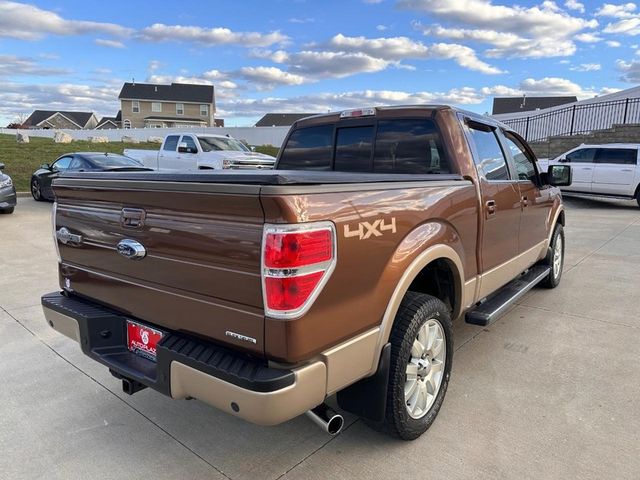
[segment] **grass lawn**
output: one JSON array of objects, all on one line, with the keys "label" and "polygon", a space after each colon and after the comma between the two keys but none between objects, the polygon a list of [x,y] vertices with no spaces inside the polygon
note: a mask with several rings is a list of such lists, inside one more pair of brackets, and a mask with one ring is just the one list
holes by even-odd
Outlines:
[{"label": "grass lawn", "polygon": [[[95,144],[85,141],[76,141],[66,144],[55,144],[52,139],[34,137],[30,137],[30,144],[17,144],[15,135],[4,134],[0,136],[0,163],[5,163],[5,173],[11,176],[16,187],[17,191],[29,191],[30,175],[44,163],[51,163],[63,154],[74,152],[89,151],[117,153],[122,153],[125,148],[153,149],[159,149],[160,144],[146,143],[133,144],[118,142]],[[256,147],[256,151],[276,156],[279,148],[271,146]]]}]

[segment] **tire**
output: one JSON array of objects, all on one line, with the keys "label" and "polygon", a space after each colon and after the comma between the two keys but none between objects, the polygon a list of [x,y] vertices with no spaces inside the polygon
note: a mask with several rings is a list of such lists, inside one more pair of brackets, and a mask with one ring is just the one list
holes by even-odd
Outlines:
[{"label": "tire", "polygon": [[1,214],[12,214],[14,211],[15,207],[11,207],[0,211]]},{"label": "tire", "polygon": [[636,200],[638,204],[639,208],[640,206],[640,187],[639,187],[636,193]]},{"label": "tire", "polygon": [[[446,393],[452,365],[453,351],[453,342],[452,327],[449,309],[442,301],[429,295],[412,292],[408,292],[401,304],[390,335],[391,351],[391,358],[385,417],[381,423],[366,422],[373,428],[404,440],[413,440],[423,434],[433,423],[442,405]],[[419,338],[434,339],[431,348],[420,349],[416,347]],[[436,395],[425,395],[430,391]],[[410,393],[406,396],[405,389]],[[437,371],[434,365],[439,365]],[[412,373],[409,369],[417,371]],[[433,331],[435,336],[430,336]]]},{"label": "tire", "polygon": [[38,179],[36,178],[32,178],[30,186],[31,186],[31,193],[35,201],[43,201],[44,199],[42,195],[40,183]]},{"label": "tire", "polygon": [[[551,267],[549,274],[545,279],[541,281],[539,285],[545,288],[554,288],[558,286],[561,280],[563,271],[565,251],[565,238],[562,224],[557,224],[554,231],[547,256],[543,262],[543,264]],[[559,260],[555,255],[559,253]],[[559,244],[559,249],[557,248]]]}]

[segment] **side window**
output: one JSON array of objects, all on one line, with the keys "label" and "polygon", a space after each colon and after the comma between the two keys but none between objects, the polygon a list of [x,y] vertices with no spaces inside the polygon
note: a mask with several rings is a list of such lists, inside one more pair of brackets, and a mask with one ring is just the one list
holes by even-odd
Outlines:
[{"label": "side window", "polygon": [[70,165],[73,158],[74,157],[62,157],[53,164],[53,169],[59,171],[63,171],[68,169]]},{"label": "side window", "polygon": [[609,148],[602,148],[597,150],[595,161],[597,163],[614,164],[637,165],[637,157],[638,151],[635,149]]},{"label": "side window", "polygon": [[178,141],[180,137],[177,135],[171,135],[173,136],[168,136],[165,141],[163,148],[163,150],[168,151],[174,151],[174,153],[177,149]]},{"label": "side window", "polygon": [[516,172],[519,180],[528,180],[534,183],[537,183],[537,177],[533,159],[529,155],[524,147],[519,140],[508,132],[504,132],[506,144],[510,151],[515,164]]},{"label": "side window", "polygon": [[297,129],[292,133],[283,149],[278,165],[278,169],[283,170],[330,170],[333,147],[333,125],[322,125],[320,126],[310,127]]},{"label": "side window", "polygon": [[338,128],[337,133],[335,159],[334,170],[339,171],[362,172],[371,172],[371,158],[373,131],[374,126],[364,126],[360,127],[356,127]]},{"label": "side window", "polygon": [[196,145],[195,142],[191,136],[183,136],[181,142],[186,144],[187,148],[193,153],[197,153],[198,150]]},{"label": "side window", "polygon": [[596,149],[592,148],[582,148],[584,149],[579,149],[566,155],[566,160],[571,163],[593,163],[596,151]]},{"label": "side window", "polygon": [[469,130],[471,138],[476,147],[477,156],[475,160],[478,171],[482,175],[489,181],[509,180],[510,178],[506,160],[497,138],[495,132],[492,128],[488,127],[480,129],[470,125]]},{"label": "side window", "polygon": [[409,173],[416,174],[451,173],[451,168],[443,152],[437,128],[431,119],[405,119],[400,120],[379,120],[375,145],[374,164],[374,171],[378,173]]},{"label": "side window", "polygon": [[85,161],[78,157],[74,157],[70,164],[68,168],[70,170],[78,170],[85,169]]}]

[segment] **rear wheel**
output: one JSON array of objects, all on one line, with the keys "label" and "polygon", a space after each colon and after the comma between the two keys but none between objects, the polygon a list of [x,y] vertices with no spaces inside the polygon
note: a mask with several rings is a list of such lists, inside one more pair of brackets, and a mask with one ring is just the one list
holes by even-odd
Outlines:
[{"label": "rear wheel", "polygon": [[563,228],[562,224],[557,224],[552,237],[549,250],[543,264],[550,266],[550,271],[548,275],[540,284],[542,286],[546,288],[554,288],[558,286],[562,277],[564,262],[564,258],[565,240]]},{"label": "rear wheel", "polygon": [[428,429],[434,421],[441,407],[446,393],[452,364],[453,348],[452,329],[449,309],[442,301],[429,295],[412,292],[408,292],[403,301],[397,314],[390,338],[391,348],[391,361],[385,418],[382,423],[368,424],[375,428],[405,440],[412,440],[418,437]]},{"label": "rear wheel", "polygon": [[640,187],[639,187],[636,193],[636,200],[638,204],[639,208],[640,206]]},{"label": "rear wheel", "polygon": [[31,181],[31,193],[35,201],[41,201],[43,200],[40,183],[38,179],[34,177]]}]

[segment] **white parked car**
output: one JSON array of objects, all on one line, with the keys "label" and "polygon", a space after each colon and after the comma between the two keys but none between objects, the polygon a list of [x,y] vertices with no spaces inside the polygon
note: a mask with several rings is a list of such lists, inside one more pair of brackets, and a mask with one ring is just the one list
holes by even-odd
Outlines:
[{"label": "white parked car", "polygon": [[583,144],[551,160],[538,160],[542,172],[546,171],[549,165],[569,163],[572,167],[572,182],[570,186],[562,188],[563,192],[615,198],[636,199],[640,207],[640,144],[612,144],[591,145]]},{"label": "white parked car", "polygon": [[125,149],[123,154],[142,162],[144,166],[156,170],[182,171],[232,169],[273,169],[276,159],[271,156],[252,151],[241,142],[228,136],[208,134],[171,134],[166,136],[159,150]]}]

